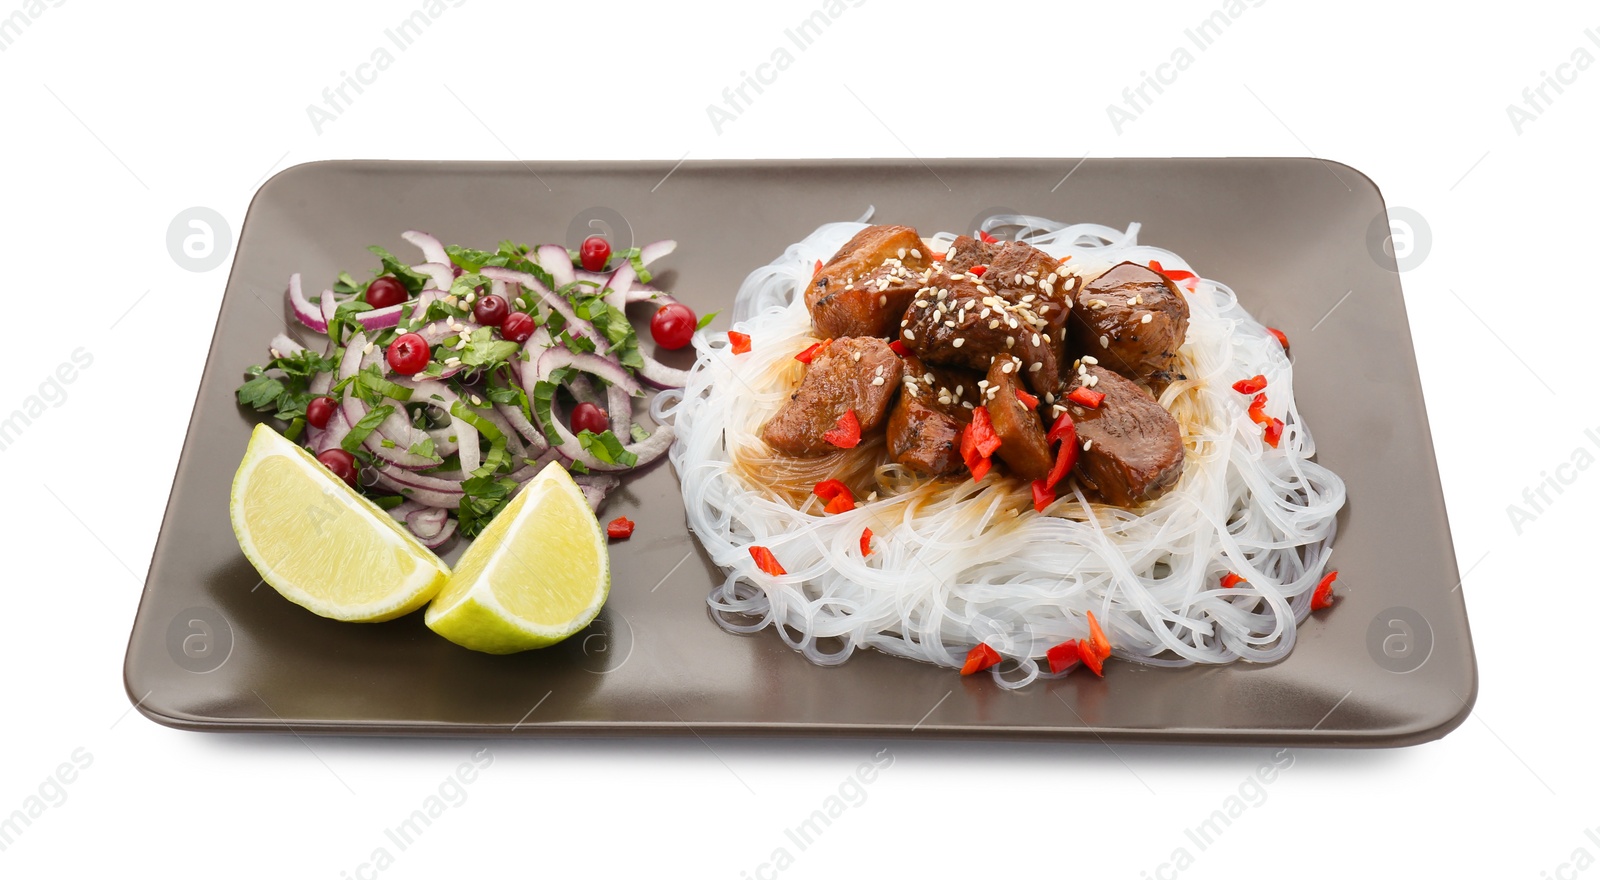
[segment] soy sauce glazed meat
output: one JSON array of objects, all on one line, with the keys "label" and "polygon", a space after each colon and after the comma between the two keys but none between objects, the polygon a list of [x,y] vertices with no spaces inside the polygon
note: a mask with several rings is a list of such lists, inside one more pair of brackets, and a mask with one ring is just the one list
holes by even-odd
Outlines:
[{"label": "soy sauce glazed meat", "polygon": [[1140,383],[1171,368],[1187,329],[1188,307],[1181,290],[1164,276],[1138,264],[1122,263],[1089,283],[1045,252],[1026,244],[959,237],[940,254],[910,227],[880,225],[864,228],[814,273],[804,297],[822,348],[809,352],[804,377],[780,410],[762,427],[762,437],[776,452],[813,457],[859,444],[862,438],[882,429],[890,460],[927,477],[984,476],[992,466],[1034,485],[1035,506],[1043,510],[1069,471],[1094,500],[1127,507],[1154,499],[1175,485],[1183,471],[1183,443],[1177,422]]}]

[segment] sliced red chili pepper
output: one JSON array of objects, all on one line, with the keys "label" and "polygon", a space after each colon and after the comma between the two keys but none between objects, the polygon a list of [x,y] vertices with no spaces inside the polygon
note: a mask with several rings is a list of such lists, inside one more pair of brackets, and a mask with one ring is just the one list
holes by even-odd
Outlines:
[{"label": "sliced red chili pepper", "polygon": [[1039,404],[1038,398],[1026,391],[1018,388],[1015,393],[1018,399],[1030,409],[1036,409]]},{"label": "sliced red chili pepper", "polygon": [[1169,270],[1162,267],[1159,261],[1151,260],[1148,267],[1174,282],[1183,286],[1192,292],[1198,280],[1198,276],[1191,272],[1177,269]]},{"label": "sliced red chili pepper", "polygon": [[975,265],[968,270],[969,273],[975,276],[981,277],[987,270],[987,265],[978,264],[980,265]]},{"label": "sliced red chili pepper", "polygon": [[1273,417],[1269,423],[1265,425],[1263,438],[1267,444],[1274,448],[1278,448],[1284,429],[1284,423],[1279,419]]},{"label": "sliced red chili pepper", "polygon": [[1105,394],[1086,387],[1081,386],[1074,389],[1067,395],[1067,399],[1091,409],[1097,409],[1105,398]]},{"label": "sliced red chili pepper", "polygon": [[1267,331],[1275,337],[1284,349],[1287,354],[1290,350],[1290,344],[1286,336],[1282,331],[1275,328],[1267,327]]},{"label": "sliced red chili pepper", "polygon": [[848,486],[838,479],[827,479],[814,484],[813,494],[826,501],[831,500],[840,494],[849,495],[853,494]]},{"label": "sliced red chili pepper", "polygon": [[1333,604],[1333,585],[1338,575],[1338,570],[1331,570],[1323,577],[1314,591],[1310,608],[1314,611],[1329,607]]},{"label": "sliced red chili pepper", "polygon": [[996,434],[986,406],[979,406],[974,409],[970,428],[973,438],[974,446],[979,455],[987,458],[1000,448],[1002,442],[1000,437]]},{"label": "sliced red chili pepper", "polygon": [[730,330],[727,334],[731,344],[731,349],[734,354],[742,354],[751,351],[751,339],[749,335],[739,332]]},{"label": "sliced red chili pepper", "polygon": [[1252,395],[1262,391],[1267,386],[1267,381],[1264,375],[1259,374],[1249,379],[1236,381],[1232,386],[1233,390],[1241,394]]},{"label": "sliced red chili pepper", "polygon": [[1068,640],[1047,649],[1046,656],[1051,673],[1058,674],[1081,660],[1077,640]]},{"label": "sliced red chili pepper", "polygon": [[980,240],[989,243],[998,243],[999,240],[985,231],[980,229],[981,230],[977,230],[977,235]]},{"label": "sliced red chili pepper", "polygon": [[1065,439],[1058,448],[1056,458],[1045,481],[1047,486],[1052,488],[1061,481],[1072,468],[1077,461],[1079,450],[1076,440],[1074,431],[1069,430]]},{"label": "sliced red chili pepper", "polygon": [[900,339],[896,339],[890,342],[889,346],[896,355],[903,358],[909,355],[909,350]]},{"label": "sliced red chili pepper", "polygon": [[1032,498],[1035,510],[1041,513],[1056,500],[1056,496],[1047,480],[1036,480],[1031,483]]},{"label": "sliced red chili pepper", "polygon": [[827,345],[826,341],[813,344],[795,355],[794,359],[805,364],[810,364],[818,353]]},{"label": "sliced red chili pepper", "polygon": [[820,273],[823,267],[823,262],[818,258],[815,263],[813,278]]},{"label": "sliced red chili pepper", "polygon": [[1059,263],[1066,263],[1072,259],[1072,255],[1067,255],[1060,258]]},{"label": "sliced red chili pepper", "polygon": [[636,524],[625,517],[619,516],[608,523],[606,529],[608,537],[614,539],[626,539],[632,536]]},{"label": "sliced red chili pepper", "polygon": [[1270,424],[1272,418],[1265,413],[1266,395],[1263,393],[1257,395],[1253,400],[1248,410],[1248,414],[1252,421],[1258,424],[1265,425]]},{"label": "sliced red chili pepper", "polygon": [[781,576],[787,573],[768,548],[758,545],[751,545],[748,550],[758,566],[766,574],[774,576]]},{"label": "sliced red chili pepper", "polygon": [[860,547],[863,557],[870,555],[871,551],[872,530],[869,528],[864,528],[860,540]]},{"label": "sliced red chili pepper", "polygon": [[842,494],[836,496],[828,501],[824,508],[825,512],[829,514],[837,514],[850,511],[855,508],[853,497],[847,494]]},{"label": "sliced red chili pepper", "polygon": [[1098,676],[1103,676],[1103,662],[1110,656],[1111,650],[1110,643],[1091,610],[1087,614],[1090,632],[1089,639],[1079,642],[1079,651],[1085,665]]},{"label": "sliced red chili pepper", "polygon": [[996,651],[985,643],[980,643],[969,652],[961,669],[961,676],[969,675],[986,669],[1000,662],[1002,658]]},{"label": "sliced red chili pepper", "polygon": [[1221,579],[1220,584],[1222,588],[1231,588],[1240,583],[1246,583],[1245,579],[1235,573],[1230,572]]},{"label": "sliced red chili pepper", "polygon": [[1074,423],[1068,412],[1062,412],[1057,418],[1047,433],[1047,441],[1052,444],[1063,440],[1075,444],[1076,433]]},{"label": "sliced red chili pepper", "polygon": [[861,428],[854,409],[850,409],[840,416],[836,423],[836,427],[823,435],[824,440],[834,446],[847,449],[856,447],[861,439]]}]

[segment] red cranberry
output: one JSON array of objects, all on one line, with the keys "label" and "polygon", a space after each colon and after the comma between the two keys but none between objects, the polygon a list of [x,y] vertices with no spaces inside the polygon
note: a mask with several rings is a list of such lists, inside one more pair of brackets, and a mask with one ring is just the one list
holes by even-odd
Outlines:
[{"label": "red cranberry", "polygon": [[572,409],[570,420],[571,428],[575,433],[587,430],[595,434],[600,434],[609,429],[609,422],[606,412],[597,405],[587,402],[580,402]]},{"label": "red cranberry", "polygon": [[387,348],[387,359],[390,367],[398,373],[412,375],[422,372],[426,369],[431,357],[429,344],[420,334],[408,333],[397,337]]},{"label": "red cranberry", "polygon": [[599,272],[604,269],[611,253],[610,244],[602,236],[590,236],[583,241],[579,249],[580,262],[584,269],[591,272]]},{"label": "red cranberry", "polygon": [[672,302],[663,306],[652,316],[650,324],[652,337],[659,346],[672,350],[680,349],[689,344],[695,331],[698,320],[694,311],[683,303]]},{"label": "red cranberry", "polygon": [[505,316],[500,326],[502,336],[509,341],[520,343],[527,341],[533,333],[535,328],[535,323],[531,317],[525,313],[519,312],[514,312]]},{"label": "red cranberry", "polygon": [[331,397],[317,397],[308,402],[306,409],[306,421],[310,426],[321,429],[327,426],[336,405]]},{"label": "red cranberry", "polygon": [[341,448],[332,448],[317,455],[317,460],[325,466],[337,477],[352,487],[356,487],[358,476],[358,467],[354,456],[350,453]]},{"label": "red cranberry", "polygon": [[409,292],[401,282],[392,276],[385,275],[374,279],[366,289],[366,302],[374,309],[380,309],[400,304],[406,301],[410,298]]},{"label": "red cranberry", "polygon": [[473,315],[476,322],[485,326],[497,327],[501,325],[508,315],[510,310],[507,302],[504,298],[497,295],[490,294],[479,298],[473,308]]}]

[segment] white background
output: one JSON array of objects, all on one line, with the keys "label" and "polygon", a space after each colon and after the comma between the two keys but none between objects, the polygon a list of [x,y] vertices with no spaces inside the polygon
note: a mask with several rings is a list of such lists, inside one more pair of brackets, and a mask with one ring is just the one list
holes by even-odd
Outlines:
[{"label": "white background", "polygon": [[[1596,578],[1577,558],[1592,538],[1600,475],[1574,469],[1546,512],[1516,528],[1506,509],[1600,434],[1591,376],[1596,304],[1592,280],[1600,70],[1584,70],[1517,132],[1505,109],[1582,46],[1599,57],[1600,14],[1585,3],[1451,4],[1264,2],[1244,14],[1134,121],[1115,131],[1104,109],[1166,59],[1219,3],[895,5],[878,0],[847,8],[825,35],[719,135],[705,109],[784,42],[783,33],[819,7],[811,0],[696,8],[680,4],[499,4],[476,0],[451,8],[320,134],[306,112],[420,3],[102,4],[76,0],[42,10],[0,56],[5,122],[0,138],[0,225],[8,316],[0,411],[11,412],[80,345],[94,356],[61,401],[0,454],[7,490],[1,815],[19,807],[78,748],[93,761],[0,857],[0,876],[132,871],[158,864],[175,874],[341,878],[590,872],[741,878],[767,875],[771,851],[872,753],[889,745],[895,762],[782,877],[858,876],[868,864],[901,876],[1211,877],[1401,875],[1598,876],[1575,851],[1600,855],[1597,760],[1588,718]],[[471,159],[696,158],[1015,156],[1113,156],[1315,155],[1353,164],[1427,222],[1432,245],[1403,281],[1482,674],[1475,715],[1442,742],[1394,752],[1295,751],[1293,763],[1215,845],[1201,853],[1182,836],[1240,788],[1271,750],[885,742],[702,741],[385,741],[192,734],[165,729],[128,710],[121,662],[228,269],[188,272],[167,255],[166,228],[177,212],[198,204],[219,210],[235,232],[260,181],[292,163],[343,157]],[[495,758],[452,809],[382,873],[358,867],[477,748]],[[1182,873],[1161,865],[1185,843],[1196,859]]]}]

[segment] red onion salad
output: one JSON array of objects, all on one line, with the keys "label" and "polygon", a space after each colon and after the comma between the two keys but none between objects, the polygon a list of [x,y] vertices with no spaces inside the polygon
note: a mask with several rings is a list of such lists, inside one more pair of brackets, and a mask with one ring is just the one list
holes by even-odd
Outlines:
[{"label": "red onion salad", "polygon": [[[319,455],[348,453],[356,459],[357,487],[431,548],[457,534],[472,538],[536,471],[552,460],[564,463],[596,511],[622,474],[661,458],[674,441],[671,426],[640,424],[633,411],[646,389],[682,388],[687,373],[658,362],[642,349],[625,309],[633,303],[673,304],[670,294],[651,286],[650,264],[674,251],[677,243],[667,240],[610,254],[600,272],[584,270],[577,255],[559,244],[530,247],[505,241],[493,252],[445,245],[428,233],[407,230],[401,237],[422,251],[423,262],[409,266],[380,246],[371,247],[382,263],[368,283],[341,272],[334,286],[313,297],[305,292],[299,274],[291,275],[285,296],[292,329],[271,339],[269,363],[250,368],[236,394],[240,403],[287,423],[284,434]],[[563,411],[585,401],[605,410],[607,431],[574,431]]]}]

